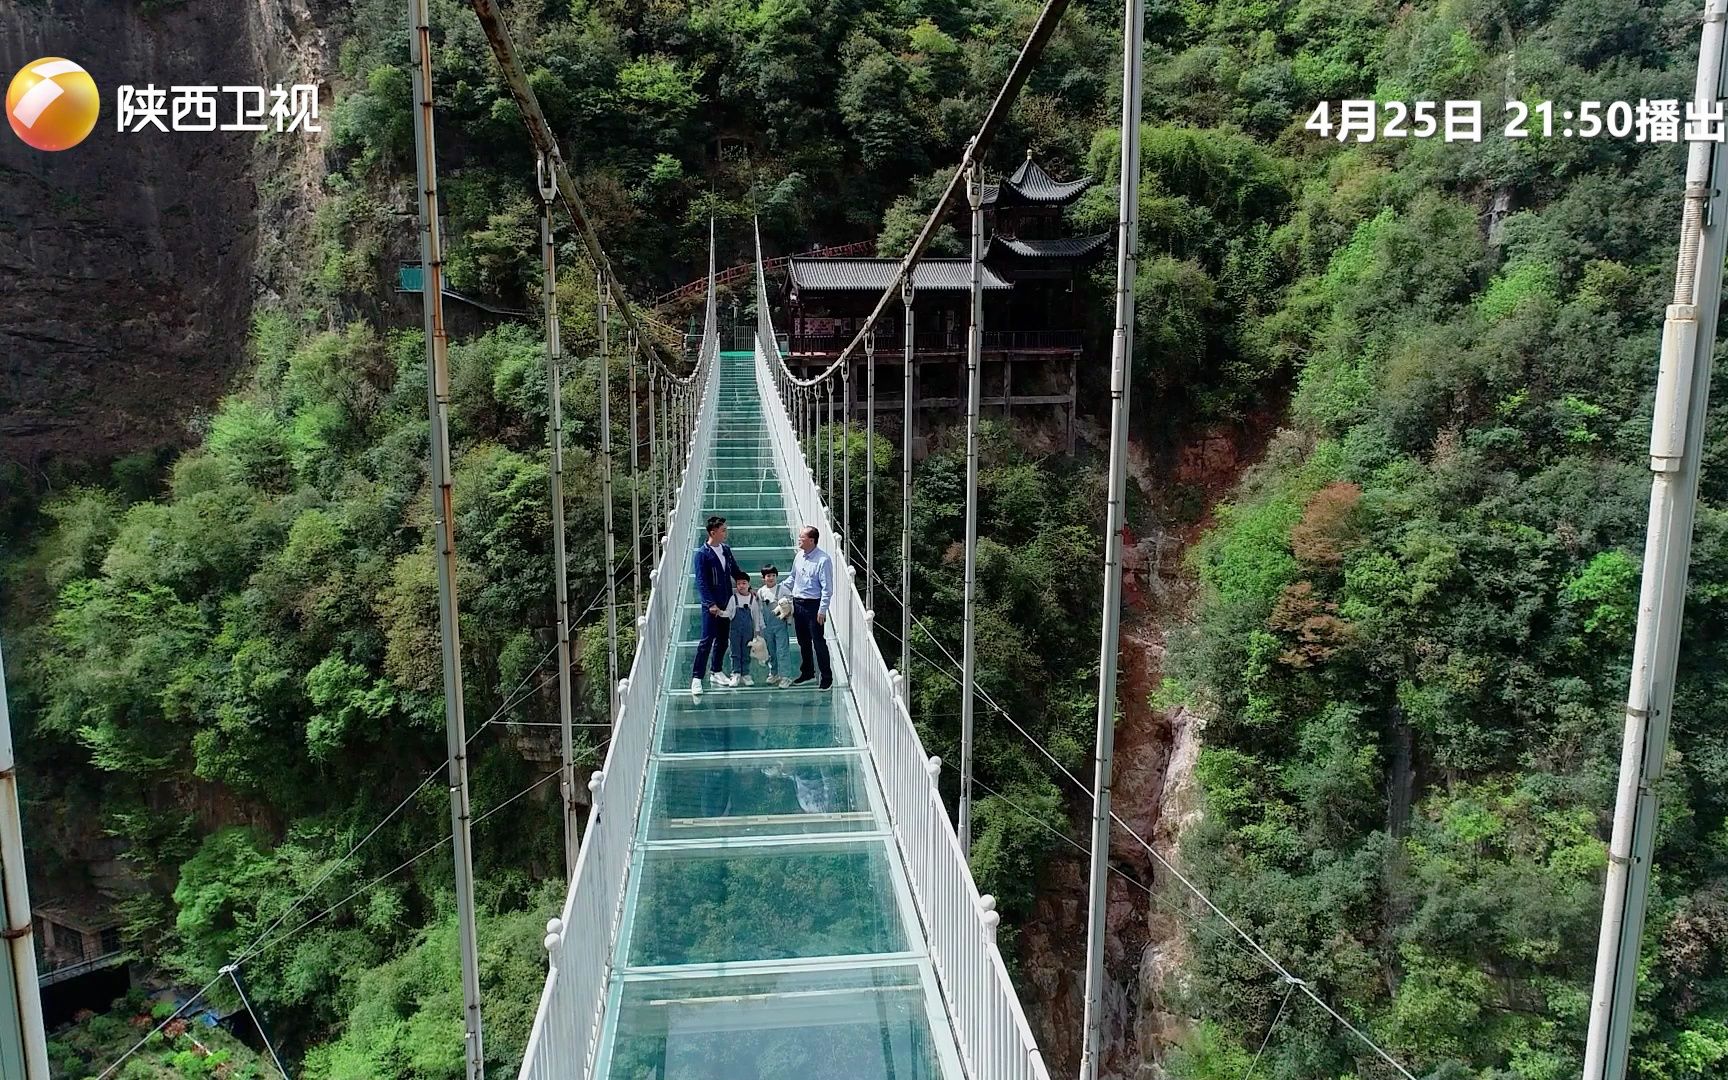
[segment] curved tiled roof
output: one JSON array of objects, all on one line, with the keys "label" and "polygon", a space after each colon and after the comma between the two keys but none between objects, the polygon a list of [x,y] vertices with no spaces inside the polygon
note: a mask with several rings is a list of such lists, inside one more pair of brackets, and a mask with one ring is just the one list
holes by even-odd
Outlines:
[{"label": "curved tiled roof", "polygon": [[1088,256],[1102,248],[1111,236],[1106,232],[1088,236],[1041,240],[1017,239],[998,235],[992,236],[985,253],[986,258],[996,255],[1010,255],[1022,258],[1037,259],[1070,259]]},{"label": "curved tiled roof", "polygon": [[1092,185],[1094,179],[1089,176],[1068,182],[1055,181],[1029,154],[1014,173],[997,184],[984,184],[984,205],[1056,204],[1066,204]]},{"label": "curved tiled roof", "polygon": [[[848,258],[802,259],[794,257],[789,261],[792,282],[802,291],[884,291],[894,282],[900,263],[899,259],[852,259]],[[919,291],[966,291],[970,289],[969,259],[926,259],[920,261],[913,273],[914,290]],[[1013,286],[986,266],[982,268],[984,290],[1009,290]]]}]

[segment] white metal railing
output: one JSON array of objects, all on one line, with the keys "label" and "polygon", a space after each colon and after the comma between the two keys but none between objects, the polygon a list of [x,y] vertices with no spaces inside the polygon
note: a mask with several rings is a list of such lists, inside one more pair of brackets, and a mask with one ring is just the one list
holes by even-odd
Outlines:
[{"label": "white metal railing", "polygon": [[649,605],[637,625],[637,645],[628,676],[621,680],[619,712],[602,770],[590,777],[592,802],[572,882],[559,918],[548,926],[547,944],[550,967],[518,1080],[569,1080],[590,1075],[604,1030],[611,968],[619,931],[632,851],[648,769],[657,704],[679,620],[681,545],[702,505],[708,450],[715,428],[715,410],[709,408],[718,376],[719,346],[715,299],[711,288],[697,366],[690,385],[694,415],[683,475],[670,518],[662,562],[652,571]]},{"label": "white metal railing", "polygon": [[[890,670],[869,628],[873,615],[865,608],[849,561],[842,555],[830,611],[866,736],[871,759],[882,788],[899,854],[910,884],[944,1002],[965,1069],[972,1080],[1048,1080],[1048,1074],[995,941],[998,917],[992,900],[979,893],[936,784],[940,761],[926,754],[898,688],[898,675]],[[770,318],[758,238],[756,286],[757,313],[756,370],[765,427],[783,468],[787,505],[799,522],[822,523],[825,537],[835,536],[833,514],[823,502],[782,398],[789,376]]]}]

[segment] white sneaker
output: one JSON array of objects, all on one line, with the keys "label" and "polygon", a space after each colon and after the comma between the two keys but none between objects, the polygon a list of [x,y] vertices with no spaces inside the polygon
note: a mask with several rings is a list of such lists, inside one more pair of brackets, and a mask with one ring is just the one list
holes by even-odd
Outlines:
[{"label": "white sneaker", "polygon": [[710,674],[710,678],[716,688],[727,688],[731,686],[729,679],[725,675],[717,671]]},{"label": "white sneaker", "polygon": [[703,691],[702,681],[698,678],[692,680],[691,687],[691,692],[693,696],[700,697]]},{"label": "white sneaker", "polygon": [[742,676],[742,685],[748,687],[752,687],[755,685],[752,677],[746,674]]},{"label": "white sneaker", "polygon": [[777,686],[784,688],[790,684],[790,679],[787,677],[782,675],[773,680]]}]

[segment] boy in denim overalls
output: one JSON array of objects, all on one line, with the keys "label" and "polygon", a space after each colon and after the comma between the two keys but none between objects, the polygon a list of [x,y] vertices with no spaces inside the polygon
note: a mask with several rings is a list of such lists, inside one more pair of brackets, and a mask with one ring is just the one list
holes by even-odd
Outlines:
[{"label": "boy in denim overalls", "polygon": [[748,574],[740,570],[734,574],[735,589],[728,608],[731,617],[730,630],[730,646],[733,653],[734,673],[730,681],[732,686],[753,686],[754,682],[749,673],[751,659],[750,642],[764,628],[762,606],[752,591]]},{"label": "boy in denim overalls", "polygon": [[762,586],[756,591],[762,612],[763,626],[762,630],[768,654],[768,684],[784,686],[790,682],[787,665],[791,614],[791,582],[779,582],[777,567],[770,564],[762,567]]}]

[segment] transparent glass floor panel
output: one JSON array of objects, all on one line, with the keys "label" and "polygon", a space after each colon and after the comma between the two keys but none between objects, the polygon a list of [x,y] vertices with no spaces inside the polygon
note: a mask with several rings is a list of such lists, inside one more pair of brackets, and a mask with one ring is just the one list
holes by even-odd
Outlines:
[{"label": "transparent glass floor panel", "polygon": [[[694,670],[694,663],[699,641],[692,639],[674,645],[668,687],[675,690],[687,690]],[[763,683],[767,673],[766,666],[751,659],[748,671],[758,685],[752,689],[724,690],[705,683],[704,693],[714,695],[764,693],[770,692],[782,696],[794,696],[807,691],[812,692],[816,685],[813,681],[807,687],[769,688]],[[845,670],[839,659],[839,644],[831,629],[827,635],[832,669],[836,687],[847,683]],[[788,653],[793,671],[792,677],[796,678],[800,655],[795,636],[789,636]],[[724,672],[729,675],[735,672],[734,653],[729,644],[724,659]],[[712,670],[712,652],[711,648],[708,670]]]},{"label": "transparent glass floor panel", "polygon": [[789,558],[794,549],[795,537],[792,527],[788,525],[782,501],[777,497],[773,500],[765,502],[760,509],[752,507],[734,511],[727,519],[728,525],[727,543],[735,549],[742,546],[784,549]]},{"label": "transparent glass floor panel", "polygon": [[640,891],[634,905],[627,962],[633,968],[904,952],[909,946],[883,841],[861,841],[853,843],[746,848],[650,849],[642,854]]},{"label": "transparent glass floor panel", "polygon": [[668,699],[665,709],[660,744],[662,754],[713,753],[783,749],[839,748],[855,745],[855,735],[846,715],[829,701],[807,695],[727,694],[709,690],[699,702],[687,696]]},{"label": "transparent glass floor panel", "polygon": [[713,758],[695,761],[663,760],[656,775],[647,836],[650,840],[696,840],[732,836],[764,836],[871,831],[879,827],[868,793],[862,758],[856,754],[816,755],[785,753],[742,758]]},{"label": "transparent glass floor panel", "polygon": [[947,1080],[958,1075],[948,1051],[932,1035],[931,1003],[918,970],[909,964],[846,970],[626,982],[621,989],[611,1060],[602,1075],[611,1080]]},{"label": "transparent glass floor panel", "polygon": [[699,536],[708,515],[717,514],[726,518],[728,529],[728,544],[735,546],[739,542],[777,546],[790,553],[794,540],[783,503],[778,500],[758,507],[746,499],[706,498],[698,517],[703,524],[698,527]]}]

